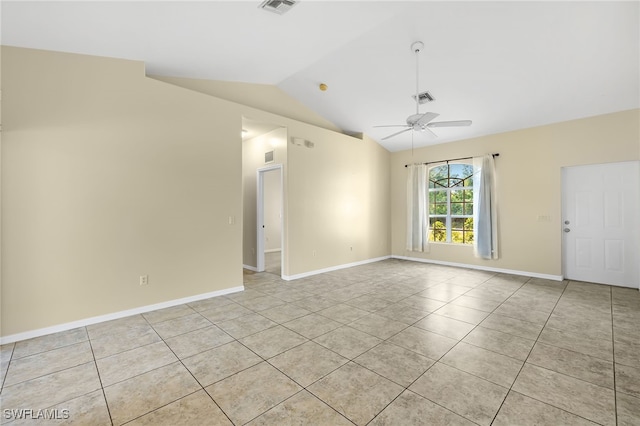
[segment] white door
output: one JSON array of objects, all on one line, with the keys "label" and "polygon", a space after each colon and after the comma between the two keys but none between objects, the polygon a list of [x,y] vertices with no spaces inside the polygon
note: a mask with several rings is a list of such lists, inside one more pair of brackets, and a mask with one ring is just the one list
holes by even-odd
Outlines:
[{"label": "white door", "polygon": [[562,168],[563,254],[564,272],[565,278],[582,281],[638,288],[640,281],[639,225],[640,171],[639,162],[623,162]]}]

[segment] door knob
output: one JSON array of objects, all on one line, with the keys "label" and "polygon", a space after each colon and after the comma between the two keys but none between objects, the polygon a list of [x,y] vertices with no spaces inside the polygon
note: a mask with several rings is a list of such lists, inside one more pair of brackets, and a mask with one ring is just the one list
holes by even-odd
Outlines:
[{"label": "door knob", "polygon": [[565,225],[569,225],[570,223],[570,221],[569,220],[565,220],[564,223]]},{"label": "door knob", "polygon": [[570,229],[569,228],[565,228],[562,230],[566,233],[570,232]]}]

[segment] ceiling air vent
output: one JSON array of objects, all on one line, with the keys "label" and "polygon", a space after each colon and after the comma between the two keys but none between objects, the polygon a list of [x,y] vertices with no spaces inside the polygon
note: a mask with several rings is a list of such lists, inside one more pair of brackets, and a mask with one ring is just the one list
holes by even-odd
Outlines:
[{"label": "ceiling air vent", "polygon": [[[423,92],[418,94],[418,100],[419,104],[422,104],[434,101],[436,99],[427,91]],[[416,96],[414,94],[413,98],[415,101]]]},{"label": "ceiling air vent", "polygon": [[261,3],[259,7],[265,10],[273,12],[281,15],[285,13],[299,2],[295,0],[267,0]]}]

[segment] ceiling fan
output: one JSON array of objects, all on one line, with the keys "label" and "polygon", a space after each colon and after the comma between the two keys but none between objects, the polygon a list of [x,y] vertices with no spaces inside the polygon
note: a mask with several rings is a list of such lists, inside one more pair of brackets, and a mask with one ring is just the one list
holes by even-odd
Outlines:
[{"label": "ceiling fan", "polygon": [[444,127],[453,127],[470,126],[473,122],[470,120],[444,121],[436,122],[432,122],[440,114],[432,112],[419,113],[420,96],[419,91],[419,64],[418,55],[425,45],[419,41],[411,44],[411,49],[416,55],[416,93],[415,97],[416,103],[416,113],[409,116],[406,120],[406,124],[392,125],[382,125],[373,127],[404,127],[404,129],[381,139],[386,140],[411,130],[426,132],[434,137],[438,136],[429,128]]}]

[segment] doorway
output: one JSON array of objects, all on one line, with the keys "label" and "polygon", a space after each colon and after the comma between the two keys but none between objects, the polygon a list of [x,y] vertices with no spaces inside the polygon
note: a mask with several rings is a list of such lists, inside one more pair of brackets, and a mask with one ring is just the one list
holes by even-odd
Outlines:
[{"label": "doorway", "polygon": [[563,260],[564,276],[568,279],[635,288],[640,288],[639,212],[640,200],[640,162],[634,161],[583,166],[568,167],[562,168]]},{"label": "doorway", "polygon": [[283,271],[284,255],[283,222],[283,177],[281,164],[277,164],[257,170],[257,249],[257,271],[271,273],[281,276]]}]

